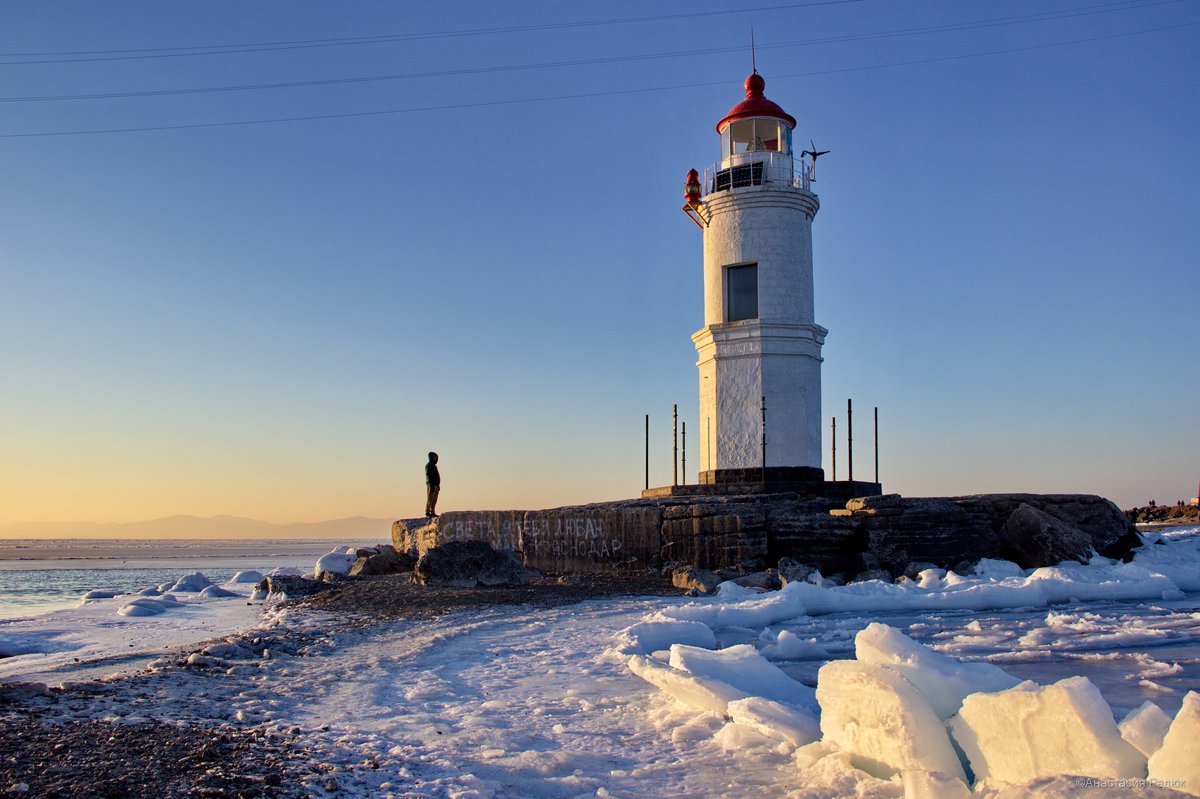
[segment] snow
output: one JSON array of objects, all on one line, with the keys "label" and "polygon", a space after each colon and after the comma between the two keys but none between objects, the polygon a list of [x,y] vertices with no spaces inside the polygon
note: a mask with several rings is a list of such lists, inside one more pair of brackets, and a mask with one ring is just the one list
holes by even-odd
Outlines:
[{"label": "snow", "polygon": [[247,583],[252,584],[257,584],[263,580],[264,576],[261,572],[252,570],[239,570],[228,581],[228,583],[237,584]]},{"label": "snow", "polygon": [[620,633],[612,651],[620,655],[646,654],[669,649],[675,643],[710,649],[716,649],[715,637],[711,628],[701,622],[654,619],[632,625]]},{"label": "snow", "polygon": [[[358,628],[316,611],[247,602],[253,584],[225,583],[235,597],[215,598],[198,591],[101,599],[36,618],[0,623],[0,679],[69,684],[141,673],[73,704],[64,699],[47,711],[66,719],[144,717],[179,723],[231,722],[257,729],[292,730],[339,782],[341,796],[515,797],[638,796],[684,797],[769,795],[789,799],[860,797],[1094,797],[1122,795],[1120,778],[1141,797],[1180,796],[1170,786],[1200,793],[1193,765],[1199,733],[1200,609],[1188,570],[1160,569],[1157,560],[1186,565],[1198,533],[1145,546],[1130,565],[1103,560],[1029,571],[991,563],[972,576],[928,570],[903,584],[800,582],[767,594],[724,584],[714,597],[609,599],[564,607],[499,606]],[[169,608],[153,616],[120,615],[120,608],[151,602]]]},{"label": "snow", "polygon": [[336,574],[348,574],[357,558],[353,547],[339,547],[318,559],[311,576],[315,578],[320,576],[322,572],[328,572]]},{"label": "snow", "polygon": [[1161,747],[1149,758],[1149,775],[1151,779],[1163,782],[1184,782],[1184,790],[1195,795],[1200,795],[1200,759],[1197,746],[1200,741],[1200,694],[1192,690],[1185,696],[1181,709],[1172,722]]}]

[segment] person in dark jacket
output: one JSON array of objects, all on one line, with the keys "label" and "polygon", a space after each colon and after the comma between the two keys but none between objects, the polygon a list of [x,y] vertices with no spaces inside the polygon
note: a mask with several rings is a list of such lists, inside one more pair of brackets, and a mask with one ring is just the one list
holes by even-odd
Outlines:
[{"label": "person in dark jacket", "polygon": [[437,452],[428,452],[429,459],[425,467],[427,491],[427,500],[425,512],[426,517],[437,517],[436,505],[440,489],[440,474],[437,467],[438,457]]}]

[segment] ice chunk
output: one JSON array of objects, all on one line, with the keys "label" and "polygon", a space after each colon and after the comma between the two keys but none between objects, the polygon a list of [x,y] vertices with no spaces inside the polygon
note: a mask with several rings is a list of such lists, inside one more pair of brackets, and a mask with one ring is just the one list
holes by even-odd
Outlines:
[{"label": "ice chunk", "polygon": [[855,766],[879,778],[888,779],[897,771],[912,769],[941,772],[965,781],[965,775],[941,721],[923,694],[899,670],[887,665],[840,660],[827,663],[819,672],[816,696],[821,708],[820,726],[826,740],[853,754]]},{"label": "ice chunk", "polygon": [[87,592],[80,597],[81,601],[87,601],[113,598],[123,593],[119,591],[99,589],[94,589]]},{"label": "ice chunk", "polygon": [[831,658],[830,653],[813,639],[807,640],[787,630],[782,630],[778,634],[773,645],[764,648],[763,655],[773,660],[819,660]]},{"label": "ice chunk", "polygon": [[759,696],[813,712],[817,710],[814,690],[793,679],[757,652],[753,645],[742,644],[715,651],[677,644],[671,647],[670,664],[673,668],[691,673],[700,680],[721,682],[742,692],[746,696]]},{"label": "ice chunk", "polygon": [[1197,742],[1200,742],[1200,694],[1190,690],[1185,696],[1180,710],[1172,722],[1161,747],[1149,760],[1149,777],[1156,782],[1183,782],[1183,791],[1200,796],[1200,759]]},{"label": "ice chunk", "polygon": [[940,719],[946,719],[958,711],[965,696],[980,691],[1000,691],[1016,686],[1021,681],[989,663],[962,663],[955,659],[933,651],[908,637],[893,627],[880,623],[872,623],[857,634],[855,639],[856,657],[861,662],[881,664],[892,666],[911,682],[926,698]]},{"label": "ice chunk", "polygon": [[902,772],[901,776],[904,789],[904,799],[969,799],[971,792],[963,780],[940,773],[921,770],[908,769]]},{"label": "ice chunk", "polygon": [[195,572],[178,579],[167,591],[196,593],[214,584],[201,572]]},{"label": "ice chunk", "polygon": [[352,553],[347,553],[340,547],[319,558],[316,562],[312,576],[318,578],[323,571],[337,574],[348,574],[357,557]]},{"label": "ice chunk", "polygon": [[1121,737],[1110,708],[1094,685],[1085,677],[1071,677],[1049,686],[1039,686],[1031,681],[999,693],[978,693],[967,696],[958,715],[948,722],[955,740],[968,758],[976,778],[1018,784],[1038,778],[1064,774],[1103,778],[1139,778],[1145,775],[1146,757]]},{"label": "ice chunk", "polygon": [[165,603],[151,598],[138,598],[127,603],[118,610],[118,615],[129,617],[142,617],[159,615],[168,609]]},{"label": "ice chunk", "polygon": [[149,587],[136,592],[137,595],[143,597],[157,597],[162,595],[161,591],[154,587]]},{"label": "ice chunk", "polygon": [[628,665],[632,672],[683,704],[696,709],[726,715],[729,702],[747,698],[746,692],[717,680],[701,679],[691,673],[677,669],[641,655],[632,655]]},{"label": "ice chunk", "polygon": [[671,645],[676,643],[708,649],[716,649],[716,642],[713,630],[701,622],[691,621],[663,620],[650,620],[637,623],[621,631],[616,637],[615,650],[623,655],[646,654],[669,649]]},{"label": "ice chunk", "polygon": [[748,727],[769,738],[781,739],[794,748],[806,745],[816,741],[821,737],[819,723],[815,717],[786,705],[759,697],[748,698],[729,702],[726,713],[734,723]]},{"label": "ice chunk", "polygon": [[1145,755],[1149,757],[1161,747],[1165,736],[1171,724],[1171,718],[1154,703],[1148,700],[1142,705],[1130,712],[1118,726],[1121,736]]},{"label": "ice chunk", "polygon": [[260,572],[251,570],[242,570],[235,573],[230,579],[228,583],[238,584],[243,583],[257,583],[262,581],[264,577]]},{"label": "ice chunk", "polygon": [[216,585],[210,585],[200,591],[200,596],[207,598],[226,598],[239,596],[237,593],[227,590]]}]

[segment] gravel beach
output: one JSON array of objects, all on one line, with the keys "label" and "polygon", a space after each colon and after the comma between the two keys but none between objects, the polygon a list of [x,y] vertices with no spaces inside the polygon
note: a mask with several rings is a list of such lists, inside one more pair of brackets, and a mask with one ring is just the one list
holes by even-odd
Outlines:
[{"label": "gravel beach", "polygon": [[[162,711],[172,678],[197,674],[184,653],[154,671],[109,680],[57,688],[17,683],[0,684],[0,792],[15,796],[91,799],[95,797],[296,797],[337,795],[339,775],[329,772],[318,754],[307,749],[302,730],[274,728],[261,720],[163,720]],[[593,575],[538,576],[530,585],[469,588],[415,586],[403,575],[345,579],[317,594],[288,602],[291,607],[311,610],[354,629],[407,619],[430,620],[454,611],[500,605],[556,607],[593,599],[638,595],[678,596],[669,579],[654,575],[613,577]],[[252,645],[304,657],[305,637],[277,628],[269,641],[257,636]],[[224,673],[209,669],[216,691]]]}]

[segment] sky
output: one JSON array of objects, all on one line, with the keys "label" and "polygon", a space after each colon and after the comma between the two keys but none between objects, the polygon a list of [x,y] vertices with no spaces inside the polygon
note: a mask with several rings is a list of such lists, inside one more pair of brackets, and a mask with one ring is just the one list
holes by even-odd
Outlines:
[{"label": "sky", "polygon": [[871,409],[879,407],[879,476],[886,491],[919,496],[1005,491],[1102,493],[1123,506],[1195,497],[1200,476],[1200,314],[1197,309],[1200,196],[1200,2],[1193,0],[934,1],[493,3],[11,2],[0,11],[0,521],[117,522],[177,514],[246,516],[279,523],[357,516],[400,518],[421,513],[425,452],[441,454],[442,509],[531,508],[633,497],[643,488],[644,414],[651,415],[651,485],[670,484],[672,404],[694,436],[684,477],[695,480],[698,382],[691,334],[703,325],[701,234],[680,210],[684,174],[719,158],[716,123],[743,95],[752,29],[767,95],[797,119],[796,140],[826,149],[814,188],[822,204],[813,226],[817,322],[830,330],[823,352],[823,416],[844,422],[847,397],[854,400],[856,478],[873,478]]}]

